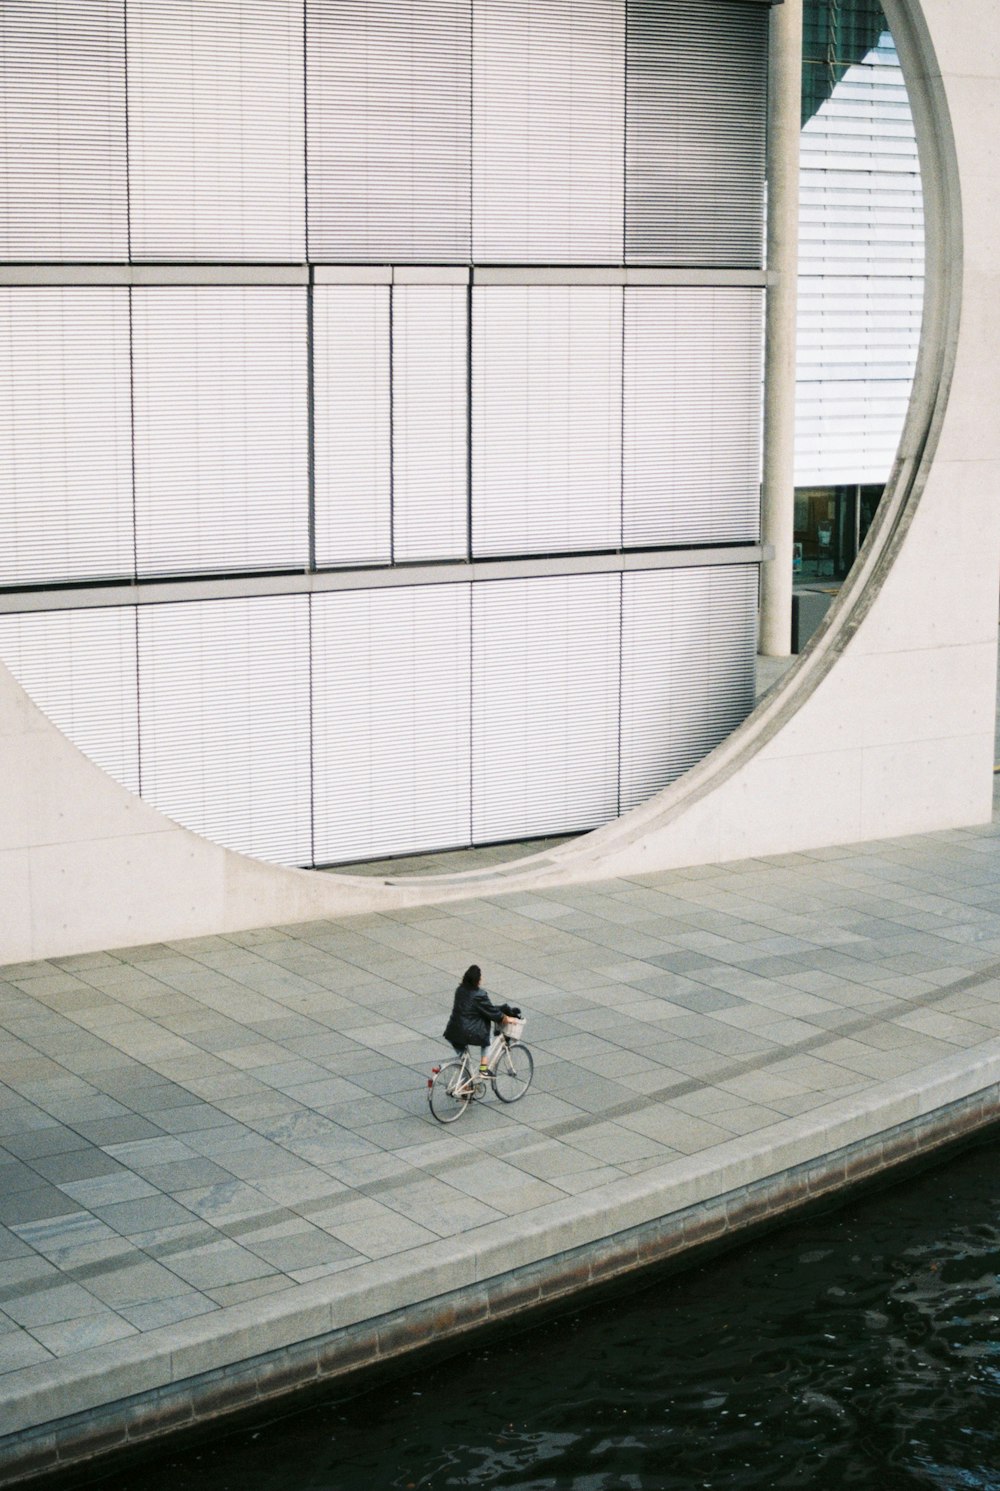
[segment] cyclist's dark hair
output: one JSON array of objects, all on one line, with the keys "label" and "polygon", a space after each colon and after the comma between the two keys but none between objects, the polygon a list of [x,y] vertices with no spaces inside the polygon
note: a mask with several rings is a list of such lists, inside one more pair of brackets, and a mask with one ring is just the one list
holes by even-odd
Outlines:
[{"label": "cyclist's dark hair", "polygon": [[481,968],[477,965],[471,965],[464,974],[462,980],[463,985],[468,987],[475,988],[479,986],[481,979]]}]

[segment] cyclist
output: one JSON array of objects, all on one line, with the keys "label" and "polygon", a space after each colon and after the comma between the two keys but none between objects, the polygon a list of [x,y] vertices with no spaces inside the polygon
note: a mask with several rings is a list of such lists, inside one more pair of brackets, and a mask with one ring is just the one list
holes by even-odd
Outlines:
[{"label": "cyclist", "polygon": [[494,1005],[487,992],[481,986],[481,968],[472,964],[466,971],[455,993],[452,1011],[444,1032],[444,1038],[450,1042],[460,1056],[468,1046],[478,1044],[481,1050],[479,1071],[482,1076],[488,1072],[487,1057],[492,1038],[492,1025],[499,1022],[504,1015],[519,1017],[521,1012],[517,1007],[506,1004]]}]

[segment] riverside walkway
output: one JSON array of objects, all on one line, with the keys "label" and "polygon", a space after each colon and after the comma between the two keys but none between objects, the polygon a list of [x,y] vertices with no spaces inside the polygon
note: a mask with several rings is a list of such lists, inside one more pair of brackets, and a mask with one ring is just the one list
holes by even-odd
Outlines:
[{"label": "riverside walkway", "polygon": [[[631,1264],[653,1255],[641,1241],[673,1214],[697,1239],[699,1216],[725,1197],[748,1196],[766,1178],[819,1175],[825,1154],[867,1152],[929,1116],[976,1103],[973,1126],[990,1118],[1000,1076],[1000,824],[979,828],[562,889],[50,960],[0,971],[0,1482],[55,1467],[60,1457],[106,1449],[136,1432],[188,1423],[215,1400],[227,1407],[322,1373],[322,1351],[302,1367],[304,1342],[339,1341],[340,1368],[392,1348],[392,1332],[441,1332],[598,1277],[595,1248],[631,1234]],[[460,971],[477,960],[489,990],[524,1007],[537,1071],[529,1095],[512,1109],[487,1100],[444,1129],[426,1109],[426,1075],[447,1051],[440,1035]],[[855,1172],[842,1162],[828,1186]]]}]

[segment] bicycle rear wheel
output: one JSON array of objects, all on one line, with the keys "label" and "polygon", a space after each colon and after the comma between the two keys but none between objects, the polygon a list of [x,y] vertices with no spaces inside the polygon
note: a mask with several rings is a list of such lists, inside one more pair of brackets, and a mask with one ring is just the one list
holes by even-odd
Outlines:
[{"label": "bicycle rear wheel", "polygon": [[441,1123],[449,1123],[458,1119],[468,1106],[472,1093],[472,1086],[466,1064],[461,1061],[452,1061],[443,1066],[437,1073],[428,1091],[428,1101],[432,1115]]},{"label": "bicycle rear wheel", "polygon": [[527,1046],[517,1043],[511,1043],[499,1055],[492,1076],[493,1087],[498,1098],[505,1103],[512,1103],[523,1097],[531,1082],[533,1074],[533,1058]]}]

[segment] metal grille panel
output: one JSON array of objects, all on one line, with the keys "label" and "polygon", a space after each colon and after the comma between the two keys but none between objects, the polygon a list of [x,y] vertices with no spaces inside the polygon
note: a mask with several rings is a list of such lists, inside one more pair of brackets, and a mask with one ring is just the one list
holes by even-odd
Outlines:
[{"label": "metal grille panel", "polygon": [[473,114],[473,237],[476,262],[569,263],[620,263],[623,249],[625,0],[549,0],[542,6],[530,0],[477,0],[474,9]]},{"label": "metal grille panel", "polygon": [[128,0],[129,156],[132,258],[150,260],[301,261],[304,257],[303,0]]},{"label": "metal grille panel", "polygon": [[630,546],[755,540],[759,532],[761,367],[763,298],[760,290],[700,288],[628,288],[625,293],[624,449],[624,544]]},{"label": "metal grille panel", "polygon": [[136,793],[139,788],[135,607],[121,607],[0,615],[0,658],[37,705],[81,751],[119,783]]},{"label": "metal grille panel", "polygon": [[393,556],[397,562],[466,557],[468,544],[467,435],[468,292],[466,286],[396,286],[393,291],[392,340]]},{"label": "metal grille panel", "polygon": [[588,829],[613,818],[617,812],[620,579],[616,574],[496,582],[473,587],[473,841],[479,843]]},{"label": "metal grille panel", "polygon": [[218,843],[267,861],[289,865],[310,864],[310,773],[308,597],[279,597],[142,607],[139,613],[140,728],[143,796],[172,819]]},{"label": "metal grille panel", "polygon": [[128,291],[124,289],[20,289],[0,290],[0,550],[0,585],[43,585],[69,581],[132,577],[134,567],[131,464]]},{"label": "metal grille panel", "polygon": [[315,485],[315,552],[317,567],[388,563],[391,557],[390,380],[390,293],[388,285],[319,286],[314,293]]},{"label": "metal grille panel", "polygon": [[623,575],[621,718],[621,811],[635,806],[649,798],[704,757],[739,725],[753,708],[755,695],[757,568],[749,565],[693,568]]},{"label": "metal grille panel", "polygon": [[469,585],[463,584],[343,593],[313,597],[313,709],[315,736],[315,862],[320,864],[439,849],[469,843],[470,785]]},{"label": "metal grille panel", "polygon": [[19,261],[125,261],[128,257],[128,194],[126,174],[126,110],[124,0],[5,0],[0,7],[0,53],[3,99],[0,109],[0,259]]},{"label": "metal grille panel", "polygon": [[622,290],[612,286],[489,286],[474,290],[473,370],[472,535],[474,555],[568,552],[619,547],[621,530]]},{"label": "metal grille panel", "polygon": [[309,252],[315,262],[467,262],[470,248],[470,118],[471,0],[309,0],[307,12],[308,74]]},{"label": "metal grille panel", "polygon": [[138,572],[143,575],[305,568],[308,561],[308,486],[306,384],[306,291],[288,288],[197,287],[132,290],[135,394],[135,465]]},{"label": "metal grille panel", "polygon": [[768,7],[739,0],[627,0],[626,257],[627,263],[754,267],[763,261],[763,195],[766,106]]}]

